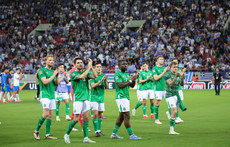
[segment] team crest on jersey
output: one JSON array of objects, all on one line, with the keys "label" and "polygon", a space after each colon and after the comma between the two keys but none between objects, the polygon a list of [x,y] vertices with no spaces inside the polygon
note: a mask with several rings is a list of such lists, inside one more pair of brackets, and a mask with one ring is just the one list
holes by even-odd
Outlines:
[{"label": "team crest on jersey", "polygon": [[152,71],[155,72],[155,70]]},{"label": "team crest on jersey", "polygon": [[75,73],[73,73],[72,76],[75,76]]},{"label": "team crest on jersey", "polygon": [[116,76],[115,79],[118,80],[118,76]]},{"label": "team crest on jersey", "polygon": [[40,71],[40,75],[41,74],[44,72]]}]

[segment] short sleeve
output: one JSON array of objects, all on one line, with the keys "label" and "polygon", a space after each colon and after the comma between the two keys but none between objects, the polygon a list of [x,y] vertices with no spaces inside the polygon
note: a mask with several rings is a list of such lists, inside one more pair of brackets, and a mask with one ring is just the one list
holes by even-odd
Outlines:
[{"label": "short sleeve", "polygon": [[120,74],[115,74],[114,81],[115,79],[115,83],[122,82],[122,80],[120,76]]},{"label": "short sleeve", "polygon": [[76,79],[76,77],[81,73],[72,72],[71,75],[71,81],[77,80]]},{"label": "short sleeve", "polygon": [[40,69],[38,73],[38,76],[41,80],[41,78],[46,77],[45,72],[44,73],[43,69]]},{"label": "short sleeve", "polygon": [[152,74],[153,75],[157,75],[156,69],[154,68],[153,67]]}]

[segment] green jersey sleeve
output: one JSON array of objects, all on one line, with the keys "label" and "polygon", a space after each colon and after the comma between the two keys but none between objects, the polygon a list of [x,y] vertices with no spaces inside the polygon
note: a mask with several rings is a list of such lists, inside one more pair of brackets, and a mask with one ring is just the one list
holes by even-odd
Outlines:
[{"label": "green jersey sleeve", "polygon": [[122,82],[122,77],[121,79],[120,74],[115,74],[114,81],[115,79],[115,83]]},{"label": "green jersey sleeve", "polygon": [[38,75],[39,79],[44,78],[42,77],[46,77],[45,73],[43,69],[43,68],[39,70]]}]

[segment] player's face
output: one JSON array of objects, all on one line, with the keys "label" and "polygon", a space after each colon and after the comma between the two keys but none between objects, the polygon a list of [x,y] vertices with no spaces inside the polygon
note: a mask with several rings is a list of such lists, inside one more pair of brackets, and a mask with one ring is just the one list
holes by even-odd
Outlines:
[{"label": "player's face", "polygon": [[8,68],[6,71],[5,69],[5,73],[9,73],[9,72]]},{"label": "player's face", "polygon": [[147,71],[149,66],[147,65],[149,64],[145,64],[145,71]]},{"label": "player's face", "polygon": [[64,65],[62,65],[58,67],[58,71],[61,73],[65,72],[64,71]]},{"label": "player's face", "polygon": [[82,70],[83,68],[83,61],[82,60],[78,60],[75,62],[75,66],[78,70]]},{"label": "player's face", "polygon": [[46,65],[50,66],[48,67],[53,67],[54,65],[54,58],[52,57],[48,57],[46,61]]},{"label": "player's face", "polygon": [[97,73],[101,73],[102,69],[101,64],[97,64],[95,67],[95,68],[97,72]]},{"label": "player's face", "polygon": [[160,58],[159,57],[157,61],[159,65],[163,65],[164,63],[164,59],[165,58],[161,57]]},{"label": "player's face", "polygon": [[11,69],[10,74],[13,74],[15,72],[12,70]]},{"label": "player's face", "polygon": [[20,70],[17,70],[16,73],[19,74],[20,72]]},{"label": "player's face", "polygon": [[127,69],[128,64],[126,63],[128,62],[125,61],[121,62],[120,67],[121,72],[122,71],[126,71]]},{"label": "player's face", "polygon": [[219,69],[216,69],[216,72],[219,73]]},{"label": "player's face", "polygon": [[171,69],[172,73],[176,73],[178,69],[178,65],[172,65]]}]

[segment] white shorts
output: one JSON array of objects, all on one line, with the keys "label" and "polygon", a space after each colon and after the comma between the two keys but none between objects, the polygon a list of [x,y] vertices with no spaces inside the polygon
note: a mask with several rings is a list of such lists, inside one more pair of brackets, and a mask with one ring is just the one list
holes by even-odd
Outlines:
[{"label": "white shorts", "polygon": [[167,101],[168,107],[169,109],[174,108],[178,108],[179,104],[178,106],[178,101],[177,96],[171,96],[173,97],[166,98],[166,103]]},{"label": "white shorts", "polygon": [[178,91],[180,97],[182,101],[184,100],[183,91],[181,90]]},{"label": "white shorts", "polygon": [[44,109],[55,110],[56,108],[56,104],[55,99],[41,98],[40,101],[42,105],[43,110]]},{"label": "white shorts", "polygon": [[82,113],[83,114],[90,110],[90,101],[86,100],[84,101],[77,101],[73,103],[73,113],[76,114],[81,114]]},{"label": "white shorts", "polygon": [[96,110],[101,112],[106,110],[105,109],[104,103],[91,102],[91,106],[92,110]]},{"label": "white shorts", "polygon": [[60,101],[64,100],[69,99],[69,95],[68,92],[64,93],[61,93],[55,92],[55,99],[56,101]]},{"label": "white shorts", "polygon": [[143,91],[142,92],[142,98],[145,99],[149,99],[147,98],[151,99],[154,99],[155,97],[155,95],[154,90],[145,90]]},{"label": "white shorts", "polygon": [[166,91],[155,91],[155,96],[156,100],[162,100],[162,98],[165,98]]},{"label": "white shorts", "polygon": [[137,90],[137,97],[138,101],[143,101],[142,96],[142,94],[140,90]]},{"label": "white shorts", "polygon": [[124,98],[122,99],[116,99],[117,107],[118,105],[119,112],[129,112],[130,110],[130,103],[128,99]]}]

